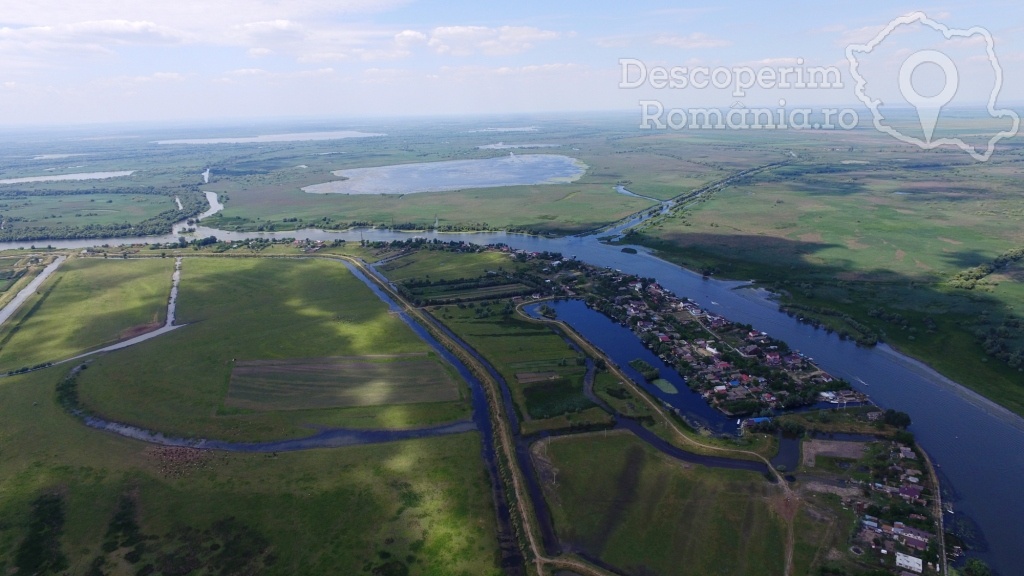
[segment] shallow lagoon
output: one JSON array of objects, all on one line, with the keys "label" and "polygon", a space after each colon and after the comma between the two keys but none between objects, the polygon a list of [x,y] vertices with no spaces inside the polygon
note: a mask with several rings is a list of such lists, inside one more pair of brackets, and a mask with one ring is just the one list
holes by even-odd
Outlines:
[{"label": "shallow lagoon", "polygon": [[0,179],[0,184],[13,184],[56,181],[74,181],[98,179],[103,179],[128,176],[136,171],[100,172],[42,176]]},{"label": "shallow lagoon", "polygon": [[528,143],[524,144],[506,144],[503,142],[497,142],[499,143],[477,146],[478,149],[492,149],[496,150],[509,149],[548,148],[559,147],[561,144],[536,143],[532,144]]},{"label": "shallow lagoon", "polygon": [[334,175],[346,178],[345,180],[313,185],[303,188],[304,192],[320,194],[406,194],[519,185],[563,183],[573,182],[583,175],[588,167],[577,159],[561,155],[545,154],[511,155],[497,158],[418,163],[334,171]]},{"label": "shallow lagoon", "polygon": [[354,131],[331,131],[329,132],[314,132],[262,135],[250,137],[198,138],[194,139],[177,139],[156,141],[157,144],[188,144],[192,145],[209,144],[236,144],[259,143],[313,141],[384,136],[385,134]]}]

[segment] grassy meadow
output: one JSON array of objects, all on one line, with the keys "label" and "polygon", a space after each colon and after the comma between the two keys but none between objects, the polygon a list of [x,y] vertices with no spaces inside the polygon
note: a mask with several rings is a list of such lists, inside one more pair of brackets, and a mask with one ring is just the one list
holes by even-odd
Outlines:
[{"label": "grassy meadow", "polygon": [[[583,393],[583,379],[585,371],[581,356],[548,327],[528,322],[504,313],[504,304],[481,303],[431,308],[431,313],[474,349],[484,356],[508,383],[516,411],[523,423],[523,433],[562,426],[604,423],[611,421],[609,415],[589,401]],[[549,372],[553,378],[533,381],[522,376]],[[558,422],[541,422],[550,419]]]},{"label": "grassy meadow", "polygon": [[259,410],[310,409],[332,407],[368,406],[454,401],[459,400],[461,396],[457,379],[440,363],[426,354],[408,354],[391,356],[373,355],[351,357],[277,360],[262,360],[235,362],[225,403],[227,407]]},{"label": "grassy meadow", "polygon": [[126,222],[137,222],[151,218],[163,211],[175,208],[174,199],[168,196],[158,195],[103,194],[90,194],[50,196],[32,196],[13,198],[0,198],[0,210],[6,226],[15,229],[26,226],[87,226],[93,224],[99,225]]},{"label": "grassy meadow", "polygon": [[651,205],[649,201],[617,194],[613,185],[582,185],[574,183],[491,188],[475,190],[398,195],[373,195],[309,194],[293,186],[276,186],[268,188],[222,189],[229,197],[228,208],[220,215],[211,218],[207,224],[214,227],[247,231],[262,229],[286,230],[309,226],[331,228],[346,227],[352,223],[388,226],[393,224],[422,229],[432,228],[436,222],[443,229],[515,229],[558,234],[583,232],[620,219]]},{"label": "grassy meadow", "polygon": [[120,260],[71,258],[62,265],[18,311],[0,329],[0,371],[7,371],[46,362],[63,360],[89,350],[112,344],[122,339],[161,326],[165,320],[174,263],[174,259]]},{"label": "grassy meadow", "polygon": [[54,384],[61,376],[52,369],[0,380],[0,518],[0,571],[11,574],[16,566],[35,567],[22,545],[33,533],[33,504],[47,498],[60,512],[50,516],[54,529],[42,535],[48,556],[62,557],[68,574],[88,574],[97,565],[107,574],[137,574],[149,564],[156,574],[182,573],[191,564],[195,574],[240,573],[282,575],[330,573],[351,574],[407,568],[409,575],[497,575],[495,521],[487,478],[479,458],[480,438],[476,433],[368,446],[274,454],[218,453],[162,448],[85,427],[63,411],[54,398]]},{"label": "grassy meadow", "polygon": [[783,574],[786,524],[772,506],[773,488],[759,473],[717,469],[680,463],[661,455],[628,433],[615,432],[554,439],[534,448],[543,469],[556,480],[544,488],[559,536],[573,546],[631,575],[720,575]]},{"label": "grassy meadow", "polygon": [[471,279],[486,276],[489,271],[513,271],[523,267],[507,254],[489,251],[485,252],[465,253],[452,252],[441,250],[417,250],[380,266],[378,270],[393,282],[400,283],[407,280],[428,279],[432,281],[445,280]]},{"label": "grassy meadow", "polygon": [[[350,408],[295,409],[289,394],[277,397],[281,402],[274,411],[271,397],[260,411],[232,406],[225,402],[236,363],[301,359],[306,365],[325,358],[387,354],[426,354],[430,348],[340,263],[332,261],[243,258],[187,258],[183,261],[177,320],[186,326],[158,338],[96,358],[79,377],[79,392],[86,407],[109,418],[173,434],[250,441],[306,436],[315,432],[308,425],[366,428],[406,428],[440,423],[469,417],[468,396],[460,384],[456,392],[467,399],[452,401],[450,393],[425,403],[401,404],[402,390],[375,386],[365,391],[374,401]],[[435,356],[425,357],[448,375]]]}]

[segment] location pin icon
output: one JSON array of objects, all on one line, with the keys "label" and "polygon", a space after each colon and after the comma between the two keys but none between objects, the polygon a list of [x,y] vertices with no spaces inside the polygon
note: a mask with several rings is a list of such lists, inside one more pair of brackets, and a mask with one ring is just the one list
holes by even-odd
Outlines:
[{"label": "location pin icon", "polygon": [[[952,60],[944,54],[934,50],[922,50],[911,55],[902,65],[899,74],[899,84],[900,90],[906,100],[916,109],[926,141],[929,145],[942,107],[950,102],[958,89],[958,71]],[[945,83],[943,89],[937,94],[933,96],[923,96],[916,91],[912,83],[913,72],[921,65],[926,63],[932,63],[938,65],[942,70],[945,76]]]}]

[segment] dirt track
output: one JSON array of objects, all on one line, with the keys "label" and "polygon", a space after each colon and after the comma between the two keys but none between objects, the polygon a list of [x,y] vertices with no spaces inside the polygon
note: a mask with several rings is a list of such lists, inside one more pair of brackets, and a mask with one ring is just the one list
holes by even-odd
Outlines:
[{"label": "dirt track", "polygon": [[862,442],[822,440],[809,440],[803,442],[801,447],[802,455],[802,464],[807,467],[815,467],[817,455],[850,459],[860,459],[863,455],[866,448],[866,444]]}]

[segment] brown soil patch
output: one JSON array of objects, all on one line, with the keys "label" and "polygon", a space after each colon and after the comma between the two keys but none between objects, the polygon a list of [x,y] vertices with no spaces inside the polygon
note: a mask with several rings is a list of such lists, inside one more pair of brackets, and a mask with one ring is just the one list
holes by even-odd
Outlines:
[{"label": "brown soil patch", "polygon": [[424,353],[412,354],[253,360],[235,362],[231,375],[225,406],[254,410],[293,410],[332,407],[370,406],[455,401],[460,398],[459,387],[442,365]]},{"label": "brown soil patch", "polygon": [[861,442],[824,440],[812,440],[803,442],[802,447],[802,462],[804,466],[811,467],[815,467],[816,457],[819,455],[830,457],[846,458],[856,460],[862,457],[866,448],[866,444]]},{"label": "brown soil patch", "polygon": [[157,321],[149,323],[135,326],[122,331],[120,335],[120,339],[128,339],[136,337],[155,330],[163,326],[163,323]]},{"label": "brown soil patch", "polygon": [[938,237],[938,240],[951,244],[956,245],[961,245],[964,243],[963,242],[943,237]]},{"label": "brown soil patch", "polygon": [[771,506],[782,518],[788,522],[792,522],[800,506],[800,500],[795,494],[790,493],[786,494],[779,494],[771,499]]},{"label": "brown soil patch", "polygon": [[861,494],[861,490],[857,487],[846,487],[836,486],[819,482],[808,482],[802,487],[806,490],[813,492],[834,494],[843,497],[855,497]]},{"label": "brown soil patch", "polygon": [[822,242],[822,235],[819,233],[806,233],[798,236],[799,239],[804,242]]},{"label": "brown soil patch", "polygon": [[849,249],[854,250],[861,250],[870,248],[870,246],[866,244],[860,243],[858,238],[844,238],[844,243]]},{"label": "brown soil patch", "polygon": [[186,447],[154,446],[146,449],[145,454],[156,461],[158,469],[167,478],[180,478],[193,472],[207,468],[211,463],[214,457],[212,451]]},{"label": "brown soil patch", "polygon": [[895,257],[898,262],[902,262],[906,256],[906,252],[900,249],[898,249],[895,254]]},{"label": "brown soil patch", "polygon": [[530,372],[516,373],[515,376],[517,382],[525,384],[553,380],[558,378],[558,373],[551,371],[546,372]]}]

